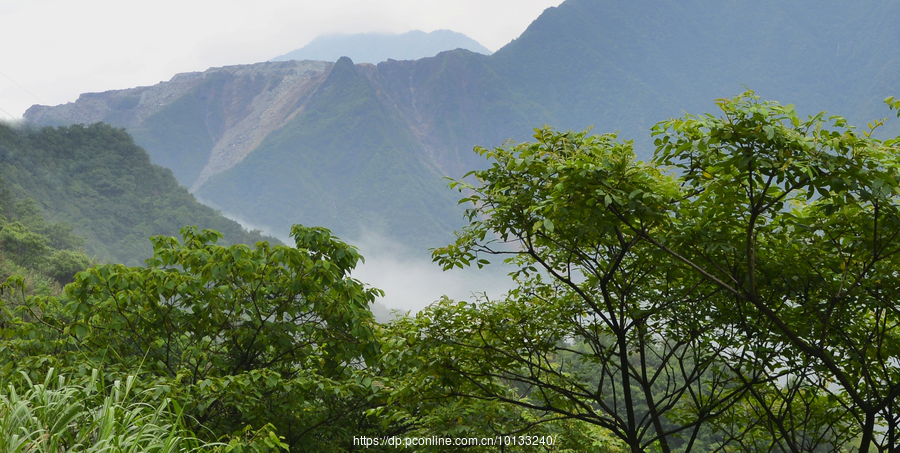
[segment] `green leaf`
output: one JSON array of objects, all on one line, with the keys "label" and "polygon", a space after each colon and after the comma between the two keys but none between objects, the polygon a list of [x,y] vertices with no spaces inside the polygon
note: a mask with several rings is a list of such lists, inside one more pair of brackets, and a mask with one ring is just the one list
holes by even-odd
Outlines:
[{"label": "green leaf", "polygon": [[546,230],[551,233],[554,231],[554,226],[553,222],[550,219],[546,218],[543,221],[543,225]]}]

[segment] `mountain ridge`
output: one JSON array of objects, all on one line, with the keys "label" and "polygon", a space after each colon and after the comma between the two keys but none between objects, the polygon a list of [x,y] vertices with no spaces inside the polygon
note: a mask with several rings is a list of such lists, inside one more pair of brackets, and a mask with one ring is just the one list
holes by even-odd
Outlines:
[{"label": "mountain ridge", "polygon": [[[197,182],[228,168],[252,151],[262,138],[280,125],[281,118],[271,118],[295,105],[298,100],[315,81],[329,70],[332,64],[325,62],[281,62],[211,68],[203,72],[175,74],[169,81],[146,87],[83,94],[74,102],[54,108],[36,105],[26,110],[25,117],[28,121],[42,125],[85,124],[104,122],[128,129],[138,144],[149,151],[155,163],[172,169],[180,183],[196,191]],[[185,126],[193,129],[180,132]],[[237,87],[246,88],[243,94]],[[204,105],[219,102],[218,106]],[[170,137],[180,139],[173,142]]]}]

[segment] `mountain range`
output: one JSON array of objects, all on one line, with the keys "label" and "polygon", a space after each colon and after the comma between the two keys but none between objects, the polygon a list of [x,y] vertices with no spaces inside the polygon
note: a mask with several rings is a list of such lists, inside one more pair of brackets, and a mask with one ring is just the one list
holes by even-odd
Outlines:
[{"label": "mountain range", "polygon": [[[457,177],[486,163],[471,151],[473,146],[499,146],[506,140],[528,140],[532,129],[546,124],[562,130],[594,127],[596,132],[618,131],[621,139],[634,140],[637,155],[645,159],[653,155],[649,129],[654,123],[685,113],[715,113],[714,100],[752,89],[763,98],[793,104],[806,115],[825,109],[860,125],[889,114],[880,101],[900,88],[900,3],[890,0],[865,0],[857,2],[724,2],[713,0],[663,0],[653,3],[600,0],[568,0],[538,17],[521,36],[490,56],[459,49],[416,60],[387,60],[374,65],[341,58],[336,61],[279,61],[225,67],[178,75],[158,85],[82,95],[77,101],[56,107],[34,106],[24,114],[29,122],[46,125],[104,122],[126,129],[158,164],[171,168],[178,181],[202,200],[230,214],[284,235],[291,223],[324,225],[348,240],[373,231],[418,249],[444,245],[463,221],[455,192],[445,188],[445,176]],[[895,135],[899,128],[893,122],[884,132]]]}]

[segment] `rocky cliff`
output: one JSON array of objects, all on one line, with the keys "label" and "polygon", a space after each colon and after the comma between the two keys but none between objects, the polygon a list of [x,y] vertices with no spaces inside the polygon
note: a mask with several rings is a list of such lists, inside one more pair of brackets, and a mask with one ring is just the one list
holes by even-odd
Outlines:
[{"label": "rocky cliff", "polygon": [[[147,149],[155,163],[172,169],[180,183],[195,190],[211,176],[226,170],[247,156],[264,138],[302,108],[301,98],[318,85],[331,68],[332,62],[290,61],[212,68],[203,72],[177,74],[170,81],[147,87],[82,94],[76,102],[54,107],[34,106],[25,113],[25,118],[32,122],[41,124],[106,122],[126,129],[135,136],[137,143]],[[171,138],[191,138],[180,143]]]}]

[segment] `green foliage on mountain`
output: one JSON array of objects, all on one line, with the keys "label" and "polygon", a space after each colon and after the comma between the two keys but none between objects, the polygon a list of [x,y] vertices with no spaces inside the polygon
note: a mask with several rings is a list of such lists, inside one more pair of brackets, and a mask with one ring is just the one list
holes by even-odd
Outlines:
[{"label": "green foliage on mountain", "polygon": [[90,126],[76,125],[67,127],[35,129],[16,129],[0,124],[0,174],[12,196],[29,198],[35,201],[41,215],[51,222],[72,225],[72,234],[85,238],[84,252],[102,262],[116,262],[136,265],[152,255],[152,249],[147,237],[158,234],[174,234],[185,225],[216,228],[222,231],[228,243],[253,243],[264,238],[257,232],[246,232],[235,222],[225,218],[212,209],[200,204],[183,187],[179,187],[170,170],[151,164],[146,152],[136,145],[124,130],[99,123]]},{"label": "green foliage on mountain", "polygon": [[[656,123],[654,160],[638,161],[632,144],[615,136],[536,129],[535,141],[476,150],[491,166],[452,184],[462,192],[469,223],[450,245],[433,251],[434,260],[445,268],[487,265],[492,256],[511,264],[517,286],[498,300],[483,296],[470,303],[443,298],[413,317],[403,317],[385,325],[377,324],[368,306],[380,292],[349,276],[362,257],[322,227],[292,226],[293,246],[219,246],[220,233],[188,226],[180,238],[153,236],[154,254],[145,267],[99,265],[78,273],[61,298],[22,294],[24,279],[13,276],[0,290],[0,378],[14,388],[36,391],[30,383],[59,371],[79,382],[96,382],[95,374],[134,384],[150,408],[176,408],[202,442],[255,437],[232,451],[298,451],[397,450],[387,439],[421,451],[692,452],[723,451],[815,452],[824,451],[891,451],[900,431],[900,314],[896,309],[900,242],[900,137],[882,141],[854,128],[843,118],[822,113],[802,119],[793,106],[764,101],[750,92],[717,102],[722,115],[689,115]],[[453,445],[420,445],[422,439],[455,438]],[[95,392],[70,393],[91,408]],[[31,218],[26,203],[16,210],[19,219]],[[900,101],[888,97],[889,108],[900,111]],[[41,441],[26,439],[28,449]]]},{"label": "green foliage on mountain", "polygon": [[47,223],[34,200],[29,198],[16,200],[0,178],[0,280],[4,280],[13,275],[23,276],[29,294],[51,295],[59,293],[63,285],[72,281],[76,273],[85,269],[91,264],[91,259],[80,249],[84,244],[84,239],[73,234],[71,225],[64,223]]},{"label": "green foliage on mountain", "polygon": [[[256,247],[216,245],[220,235],[212,230],[182,229],[182,238],[153,237],[154,255],[146,267],[99,265],[78,274],[63,297],[21,297],[22,280],[14,277],[0,287],[0,292],[16,302],[0,305],[0,378],[10,387],[32,394],[50,390],[49,386],[37,389],[30,383],[60,373],[76,385],[58,385],[69,401],[48,401],[47,407],[68,408],[66,418],[85,413],[106,413],[107,433],[120,429],[112,412],[96,408],[104,393],[109,396],[104,405],[133,415],[136,423],[144,422],[143,413],[119,397],[140,394],[143,407],[158,408],[155,421],[172,422],[168,409],[173,407],[181,417],[160,431],[149,425],[147,433],[166,431],[177,437],[192,431],[203,444],[219,440],[235,447],[223,451],[293,451],[338,452],[359,450],[394,451],[398,447],[385,444],[386,437],[402,442],[437,437],[497,439],[506,436],[510,451],[619,452],[619,445],[605,429],[490,400],[470,400],[446,393],[447,381],[439,374],[423,378],[420,372],[435,356],[412,354],[409,319],[393,325],[378,325],[367,308],[379,291],[348,277],[361,258],[355,248],[337,240],[326,229],[293,226],[294,247],[257,243]],[[73,430],[58,430],[55,417],[42,413],[25,423],[15,418],[1,426],[21,432],[21,446],[39,447],[42,427],[50,440],[64,444],[75,434],[94,431],[90,423]],[[496,446],[415,445],[417,451],[496,451]],[[98,374],[108,382],[126,382],[126,393],[97,389]],[[116,439],[129,445],[156,444],[155,434],[135,441],[123,434]],[[84,439],[88,446],[107,437],[101,433]]]}]

